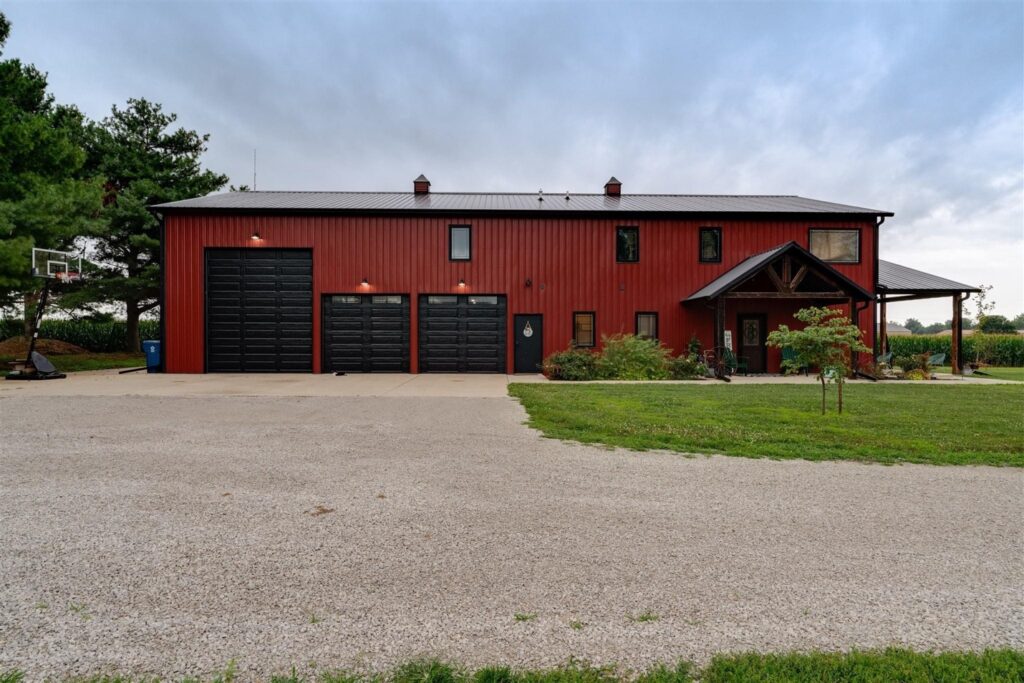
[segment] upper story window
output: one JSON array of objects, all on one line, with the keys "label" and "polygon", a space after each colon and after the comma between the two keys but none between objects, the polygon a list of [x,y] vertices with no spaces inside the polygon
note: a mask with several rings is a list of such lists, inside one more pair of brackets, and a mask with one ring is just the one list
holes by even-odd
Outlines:
[{"label": "upper story window", "polygon": [[701,228],[699,232],[699,246],[700,262],[707,263],[717,263],[722,261],[721,245],[721,228],[713,227]]},{"label": "upper story window", "polygon": [[592,312],[575,312],[573,316],[574,329],[573,332],[573,341],[577,347],[591,347],[595,346],[595,314]]},{"label": "upper story window", "polygon": [[654,339],[658,339],[658,317],[657,313],[649,312],[638,312],[636,315],[636,336]]},{"label": "upper story window", "polygon": [[449,225],[449,259],[453,261],[467,261],[471,259],[471,227],[467,225]]},{"label": "upper story window", "polygon": [[639,227],[618,227],[616,231],[616,262],[631,263],[639,261]]},{"label": "upper story window", "polygon": [[817,229],[811,228],[809,232],[809,252],[826,262],[839,263],[860,263],[860,231],[856,229]]}]

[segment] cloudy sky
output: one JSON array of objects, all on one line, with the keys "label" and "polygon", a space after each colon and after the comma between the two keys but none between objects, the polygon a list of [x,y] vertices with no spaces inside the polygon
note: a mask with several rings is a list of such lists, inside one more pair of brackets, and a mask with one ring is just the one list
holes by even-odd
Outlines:
[{"label": "cloudy sky", "polygon": [[[36,1],[3,3],[14,28],[5,55],[24,59],[48,72],[53,93],[97,119],[132,96],[158,100],[185,125],[211,134],[208,167],[230,174],[234,184],[252,183],[252,149],[257,147],[258,189],[408,190],[415,175],[426,172],[436,191],[598,191],[610,174],[620,178],[626,192],[795,194],[895,211],[883,228],[881,257],[973,284],[993,284],[998,313],[1024,312],[1024,13],[1020,2],[910,3],[447,3],[59,3]],[[948,300],[894,306],[891,318],[919,317],[926,322],[949,319]]]}]

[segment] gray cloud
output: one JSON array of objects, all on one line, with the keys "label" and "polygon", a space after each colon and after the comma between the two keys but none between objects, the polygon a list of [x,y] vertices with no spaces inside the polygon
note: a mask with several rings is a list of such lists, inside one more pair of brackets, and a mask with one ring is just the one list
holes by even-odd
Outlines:
[{"label": "gray cloud", "polygon": [[[1024,116],[1024,51],[1020,3],[719,3],[715,4],[421,3],[16,3],[4,7],[15,28],[7,52],[48,69],[54,93],[98,119],[129,97],[144,96],[160,101],[186,125],[213,134],[207,163],[241,183],[250,182],[252,147],[258,147],[260,189],[406,189],[414,176],[425,171],[437,190],[597,191],[610,173],[624,180],[627,192],[787,192],[893,210],[898,214],[884,226],[883,257],[973,283],[993,283],[1002,313],[1024,311]],[[945,302],[898,307],[893,314],[948,319]]]}]

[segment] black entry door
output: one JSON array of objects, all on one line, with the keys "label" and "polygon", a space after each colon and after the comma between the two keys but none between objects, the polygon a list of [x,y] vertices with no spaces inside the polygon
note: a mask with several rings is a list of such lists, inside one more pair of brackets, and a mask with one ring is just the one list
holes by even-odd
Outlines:
[{"label": "black entry door", "polygon": [[310,250],[268,249],[218,249],[206,249],[206,366],[208,372],[312,372],[312,259]]},{"label": "black entry door", "polygon": [[766,315],[739,315],[738,320],[738,355],[746,358],[748,363],[748,372],[753,373],[766,373],[766,340],[767,332]]},{"label": "black entry door", "polygon": [[419,372],[453,372],[504,373],[506,366],[506,298],[499,295],[421,295],[419,303],[418,342]]},{"label": "black entry door", "polygon": [[543,317],[538,314],[516,314],[514,318],[513,328],[515,351],[515,373],[535,373],[540,371],[540,367],[543,360]]},{"label": "black entry door", "polygon": [[324,369],[328,372],[409,372],[409,298],[405,295],[324,295],[323,300],[323,348]]}]

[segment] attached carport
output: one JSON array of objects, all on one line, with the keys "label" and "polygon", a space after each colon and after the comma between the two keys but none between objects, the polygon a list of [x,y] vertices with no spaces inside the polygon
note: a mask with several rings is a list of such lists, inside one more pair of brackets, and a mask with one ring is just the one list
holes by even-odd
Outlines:
[{"label": "attached carport", "polygon": [[879,308],[879,322],[877,340],[879,355],[888,352],[888,342],[886,326],[887,318],[887,303],[947,297],[952,297],[952,320],[951,365],[953,374],[960,374],[963,363],[962,354],[962,303],[973,293],[981,292],[979,288],[954,281],[880,259],[878,263],[878,281],[876,287],[876,297]]}]

